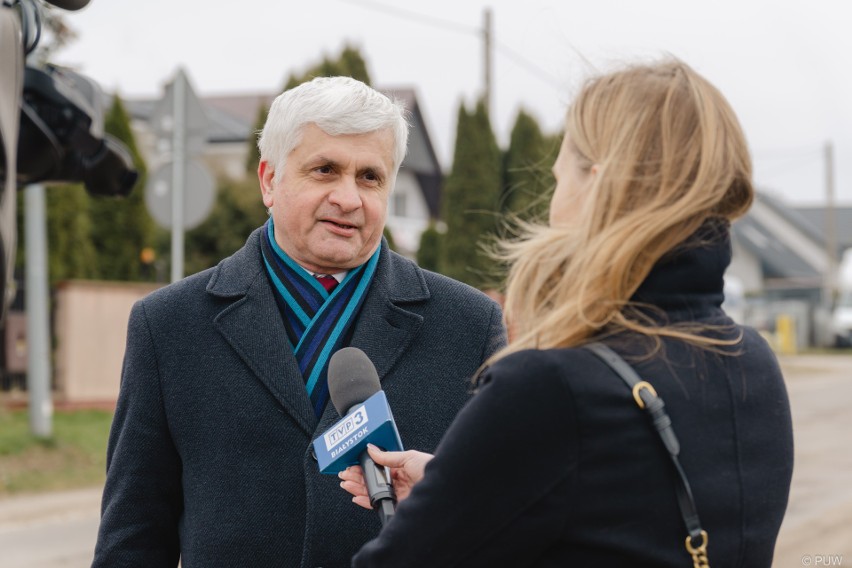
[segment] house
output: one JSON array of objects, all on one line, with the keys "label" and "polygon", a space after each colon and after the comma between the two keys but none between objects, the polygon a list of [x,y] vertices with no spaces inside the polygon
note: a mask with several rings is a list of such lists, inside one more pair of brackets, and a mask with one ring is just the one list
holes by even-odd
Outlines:
[{"label": "house", "polygon": [[845,249],[852,248],[852,207],[834,207],[835,242],[833,251],[828,251],[827,222],[827,210],[822,207],[791,207],[781,200],[768,194],[759,192],[751,209],[745,217],[733,224],[735,259],[732,269],[743,282],[748,292],[765,293],[772,297],[782,297],[818,295],[830,285],[826,280],[830,257],[836,263]]},{"label": "house", "polygon": [[760,328],[771,329],[779,315],[789,315],[796,321],[799,346],[831,344],[827,321],[833,301],[834,283],[829,281],[831,261],[836,263],[846,248],[852,247],[852,207],[839,207],[834,209],[836,234],[834,251],[828,251],[826,228],[826,208],[796,208],[767,193],[759,192],[752,207],[746,216],[734,223],[732,243],[734,255],[727,277],[738,281],[744,290],[747,306],[745,322]]},{"label": "house", "polygon": [[[390,197],[387,224],[398,251],[412,258],[418,249],[420,236],[432,220],[438,218],[443,174],[431,141],[415,91],[406,88],[380,90],[405,105],[411,125],[408,152],[400,168],[394,192]],[[275,93],[255,93],[198,97],[207,119],[206,140],[201,152],[202,161],[215,175],[239,179],[246,175],[245,168],[250,141],[257,135],[253,130],[260,112],[271,104]],[[134,99],[126,102],[141,153],[150,167],[156,167],[167,159],[163,142],[158,136],[152,120],[160,99]]]}]

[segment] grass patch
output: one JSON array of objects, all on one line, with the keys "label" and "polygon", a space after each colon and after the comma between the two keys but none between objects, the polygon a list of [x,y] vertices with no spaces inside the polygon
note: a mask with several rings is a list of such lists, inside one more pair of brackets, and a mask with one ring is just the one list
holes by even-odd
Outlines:
[{"label": "grass patch", "polygon": [[30,432],[28,412],[4,410],[0,407],[0,497],[18,493],[77,488],[102,484],[105,479],[105,464],[107,439],[113,413],[99,410],[91,410],[55,413],[53,417],[53,435],[47,439],[36,438]]}]

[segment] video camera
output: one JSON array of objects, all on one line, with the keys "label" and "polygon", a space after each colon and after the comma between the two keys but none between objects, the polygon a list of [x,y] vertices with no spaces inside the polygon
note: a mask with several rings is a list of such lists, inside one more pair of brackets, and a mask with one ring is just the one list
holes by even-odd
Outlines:
[{"label": "video camera", "polygon": [[[130,154],[120,142],[104,132],[104,99],[102,91],[95,82],[73,71],[49,64],[31,65],[24,60],[37,46],[41,33],[41,0],[0,0],[0,141],[0,176],[6,180],[0,191],[0,271],[0,323],[13,294],[12,277],[14,265],[16,231],[16,189],[29,184],[39,182],[83,183],[90,194],[101,196],[127,196],[138,178]],[[42,0],[56,7],[71,11],[85,7],[91,0]]]}]

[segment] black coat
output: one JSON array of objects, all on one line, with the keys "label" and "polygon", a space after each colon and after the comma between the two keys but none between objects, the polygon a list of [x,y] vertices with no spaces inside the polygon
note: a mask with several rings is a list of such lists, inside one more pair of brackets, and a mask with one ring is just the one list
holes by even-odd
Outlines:
[{"label": "black coat", "polygon": [[[650,422],[635,403],[627,385],[587,349],[556,349],[515,353],[496,363],[487,374],[487,381],[450,427],[417,487],[379,538],[367,544],[352,562],[355,567],[621,567],[684,567],[692,564],[683,544],[687,533],[677,506],[673,465]],[[770,567],[775,541],[786,507],[793,465],[792,427],[787,394],[776,359],[764,340],[752,329],[735,326],[722,310],[722,274],[730,259],[730,244],[726,241],[688,251],[657,265],[635,297],[665,311],[650,315],[671,322],[695,322],[708,326],[730,326],[710,332],[729,339],[743,333],[738,355],[721,355],[674,341],[665,341],[661,352],[643,359],[651,347],[644,338],[629,333],[607,342],[630,361],[643,379],[651,383],[664,401],[681,444],[681,461],[694,493],[702,523],[709,534],[710,566],[755,568]]]},{"label": "black coat", "polygon": [[[109,442],[102,517],[93,567],[174,567],[180,558],[184,568],[224,566],[345,567],[357,549],[380,530],[376,514],[353,506],[334,475],[320,475],[309,444],[340,418],[330,403],[319,421],[314,415],[260,256],[259,231],[255,231],[241,250],[215,267],[158,291],[136,304],[131,314],[121,388]],[[484,295],[460,283],[423,270],[383,247],[374,279],[352,333],[350,345],[362,349],[375,364],[406,448],[433,448],[469,395],[471,375],[504,341],[499,307]]]}]

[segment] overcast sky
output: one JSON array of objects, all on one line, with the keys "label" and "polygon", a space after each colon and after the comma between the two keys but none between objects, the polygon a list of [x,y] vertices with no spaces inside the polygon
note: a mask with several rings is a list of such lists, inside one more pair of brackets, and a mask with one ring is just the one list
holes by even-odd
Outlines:
[{"label": "overcast sky", "polygon": [[375,86],[415,88],[436,150],[445,168],[450,168],[459,103],[473,103],[483,87],[483,49],[480,34],[485,6],[492,8],[494,41],[492,122],[499,139],[504,143],[520,106],[536,116],[545,129],[557,131],[575,89],[588,74],[625,62],[657,58],[669,54],[682,58],[722,90],[739,116],[752,149],[757,186],[794,204],[820,204],[826,197],[824,146],[830,141],[834,148],[836,201],[852,206],[852,8],[844,0],[718,0],[712,3],[687,0],[597,0],[580,2],[565,0],[432,0],[418,3],[387,0],[334,0],[213,2],[209,0],[93,0],[86,9],[66,15],[66,21],[80,37],[55,57],[56,62],[72,65],[111,92],[116,90],[124,97],[159,96],[179,65],[185,67],[193,87],[201,95],[238,94],[279,90],[290,71],[300,71],[327,55],[335,57],[347,41],[363,51]]}]

